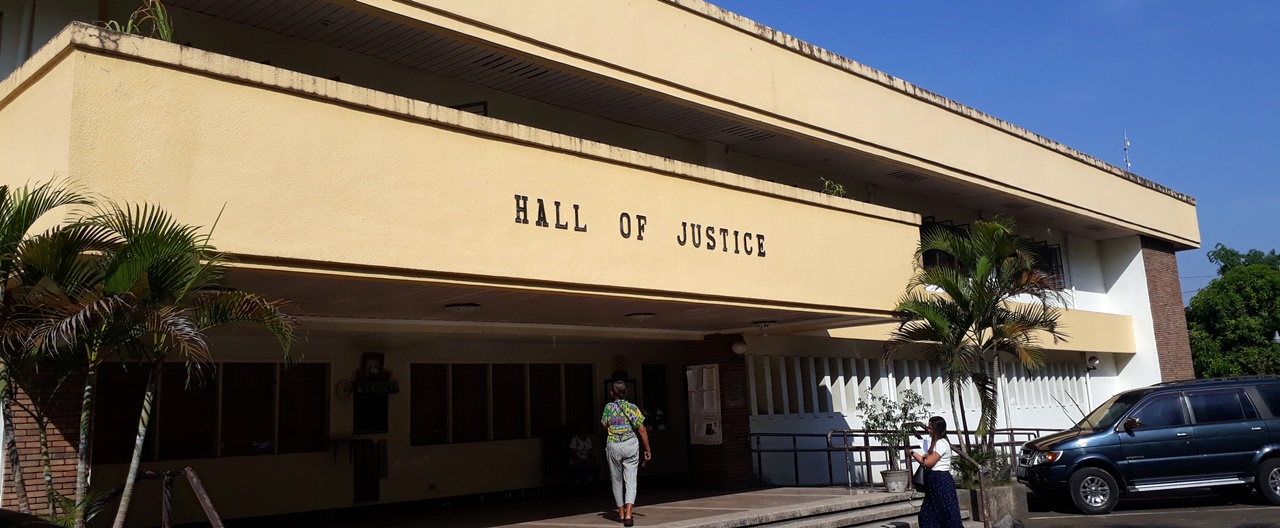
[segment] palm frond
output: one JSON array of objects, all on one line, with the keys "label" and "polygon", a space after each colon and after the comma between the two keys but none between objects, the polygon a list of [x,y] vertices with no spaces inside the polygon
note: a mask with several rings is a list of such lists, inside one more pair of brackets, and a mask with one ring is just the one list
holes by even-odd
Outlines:
[{"label": "palm frond", "polygon": [[281,345],[286,362],[292,362],[291,350],[296,338],[298,325],[296,319],[284,311],[289,302],[280,300],[271,301],[255,294],[236,291],[205,291],[194,294],[191,308],[196,325],[203,331],[219,326],[240,322],[254,323],[263,327],[273,334]]},{"label": "palm frond", "polygon": [[127,313],[131,307],[131,299],[126,295],[99,298],[82,304],[71,302],[56,303],[50,302],[41,305],[30,335],[29,348],[53,352],[73,348],[86,340],[105,339],[105,333],[116,327],[123,313]]}]

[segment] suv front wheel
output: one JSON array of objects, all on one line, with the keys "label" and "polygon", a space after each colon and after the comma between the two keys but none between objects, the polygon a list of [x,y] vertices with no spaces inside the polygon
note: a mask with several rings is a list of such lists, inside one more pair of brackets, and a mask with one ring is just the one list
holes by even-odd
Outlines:
[{"label": "suv front wheel", "polygon": [[1119,490],[1115,478],[1108,472],[1100,468],[1092,467],[1085,467],[1074,472],[1070,477],[1068,490],[1075,507],[1086,514],[1099,514],[1106,513],[1112,510],[1116,504],[1119,497]]},{"label": "suv front wheel", "polygon": [[1280,505],[1280,458],[1273,458],[1263,462],[1259,467],[1257,478],[1258,488],[1260,492],[1267,500],[1273,504]]}]

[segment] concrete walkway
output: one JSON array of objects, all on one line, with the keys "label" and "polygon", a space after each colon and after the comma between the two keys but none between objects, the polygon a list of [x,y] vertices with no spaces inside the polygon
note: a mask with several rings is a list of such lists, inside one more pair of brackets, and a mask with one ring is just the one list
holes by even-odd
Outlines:
[{"label": "concrete walkway", "polygon": [[[303,518],[291,517],[227,522],[228,528],[255,528],[259,526],[307,526],[315,528],[479,528],[522,527],[607,528],[618,526],[609,492],[598,488],[559,496],[497,500],[489,502],[415,508],[411,506],[396,505],[353,512],[336,511],[324,516]],[[636,526],[672,528],[715,528],[751,525],[856,508],[900,502],[905,498],[902,494],[890,494],[863,489],[827,488],[771,488],[732,493],[720,493],[668,489],[646,490],[642,487],[634,512]]]}]

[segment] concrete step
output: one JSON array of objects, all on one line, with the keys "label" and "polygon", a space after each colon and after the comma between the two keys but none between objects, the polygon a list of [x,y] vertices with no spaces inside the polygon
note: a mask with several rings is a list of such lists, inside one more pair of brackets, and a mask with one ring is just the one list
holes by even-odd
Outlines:
[{"label": "concrete step", "polygon": [[[910,515],[899,517],[856,526],[856,528],[919,528],[918,516],[914,514]],[[966,528],[983,528],[983,524],[977,521],[971,520],[969,511],[961,510],[961,516],[964,521],[963,526]]]},{"label": "concrete step", "polygon": [[758,525],[762,528],[843,528],[859,526],[875,526],[886,520],[906,516],[914,517],[918,510],[918,504],[904,501],[874,506],[852,509],[821,515],[806,517],[783,522]]},{"label": "concrete step", "polygon": [[[919,502],[907,501],[863,508],[803,518],[777,523],[757,525],[761,528],[919,528],[918,516]],[[960,515],[965,521],[965,528],[982,528],[982,523],[970,520],[970,512],[962,510]]]},{"label": "concrete step", "polygon": [[[816,501],[807,501],[802,506],[792,505],[756,509],[749,511],[662,524],[666,528],[735,528],[758,527],[781,528],[838,528],[911,514],[918,510],[920,497],[914,497],[910,494],[879,493],[859,493],[851,495],[835,495]],[[830,516],[831,522],[823,521]]]}]

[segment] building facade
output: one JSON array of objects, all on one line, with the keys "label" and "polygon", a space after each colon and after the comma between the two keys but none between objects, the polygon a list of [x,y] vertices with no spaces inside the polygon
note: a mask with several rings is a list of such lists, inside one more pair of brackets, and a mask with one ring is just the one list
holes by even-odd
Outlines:
[{"label": "building facade", "polygon": [[[221,331],[214,342],[217,373],[189,390],[178,366],[163,375],[144,469],[196,468],[225,517],[245,517],[536,488],[564,479],[568,433],[597,420],[608,380],[627,379],[648,416],[656,455],[645,474],[687,474],[702,485],[729,488],[789,478],[755,466],[746,440],[756,433],[817,433],[860,425],[852,407],[867,394],[916,390],[954,424],[936,367],[908,352],[884,362],[881,349],[896,302],[912,272],[922,225],[959,225],[998,214],[1013,217],[1066,285],[1068,342],[1050,344],[1047,368],[1031,373],[1009,365],[1000,383],[1009,400],[1002,426],[1061,427],[1079,413],[1064,398],[1089,407],[1119,390],[1193,376],[1174,253],[1200,244],[1194,199],[1045,138],[697,0],[296,0],[174,0],[167,2],[176,26],[174,43],[107,32],[83,22],[125,18],[137,2],[120,0],[0,1],[0,166],[9,185],[58,178],[116,200],[160,203],[190,224],[217,225],[216,246],[236,257],[232,286],[291,301],[306,333],[297,367],[283,368],[275,342],[250,330]],[[106,365],[95,423],[94,486],[121,482],[134,425],[139,370]],[[138,527],[157,524],[159,487],[143,482],[131,519]],[[54,441],[59,469],[70,461],[75,420],[61,420]],[[199,506],[179,495],[180,521],[198,520]],[[847,198],[820,193],[824,178],[844,185]],[[32,440],[32,424],[19,419],[18,436]]]}]

